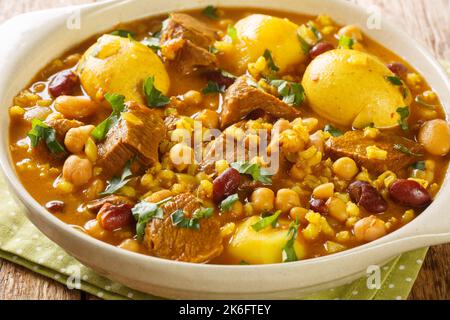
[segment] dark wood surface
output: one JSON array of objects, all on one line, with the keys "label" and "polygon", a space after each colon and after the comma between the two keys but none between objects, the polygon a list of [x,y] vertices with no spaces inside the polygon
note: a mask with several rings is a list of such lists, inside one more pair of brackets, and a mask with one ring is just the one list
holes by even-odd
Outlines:
[{"label": "dark wood surface", "polygon": [[[383,15],[396,21],[397,25],[419,41],[426,45],[438,58],[450,60],[450,0],[350,0],[363,6],[376,5],[382,10]],[[0,259],[0,299],[51,299],[68,300],[94,299],[96,298],[76,290],[71,290],[60,284],[21,267]],[[409,298],[414,299],[450,299],[450,245],[443,245],[431,248]],[[91,0],[0,0],[0,23],[13,16],[25,12],[65,5],[95,2]]]}]

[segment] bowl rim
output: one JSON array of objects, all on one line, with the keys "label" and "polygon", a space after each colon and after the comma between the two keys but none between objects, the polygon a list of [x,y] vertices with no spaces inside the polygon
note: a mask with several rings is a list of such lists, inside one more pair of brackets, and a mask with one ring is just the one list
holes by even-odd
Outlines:
[{"label": "bowl rim", "polygon": [[[155,263],[163,266],[177,266],[181,268],[188,267],[190,269],[203,270],[207,269],[221,271],[221,270],[238,271],[252,269],[276,271],[284,271],[291,270],[300,265],[312,265],[338,261],[358,254],[369,249],[383,246],[393,242],[409,238],[404,236],[398,237],[400,233],[408,234],[407,230],[414,233],[426,213],[436,210],[437,205],[436,201],[450,195],[449,176],[450,169],[447,169],[447,175],[440,192],[431,206],[425,210],[423,214],[407,225],[375,241],[341,252],[326,256],[298,261],[286,264],[282,263],[259,265],[234,265],[204,264],[175,261],[128,251],[109,244],[78,231],[70,225],[63,222],[51,214],[30,195],[19,179],[12,164],[8,146],[9,126],[0,130],[1,139],[3,143],[2,148],[4,152],[0,156],[0,163],[9,184],[21,201],[29,210],[36,214],[51,227],[56,227],[66,232],[73,238],[99,249],[123,256],[132,261],[140,263]],[[415,43],[418,51],[428,60],[430,66],[443,75],[444,72],[432,55],[422,46],[400,29],[395,27],[388,19],[384,19],[385,28],[388,28],[399,36],[402,36]],[[124,2],[120,0],[110,0],[104,2],[73,6],[81,10],[90,9],[99,9],[107,5]],[[360,14],[364,14],[363,8],[351,3],[335,0],[326,0],[352,9]],[[67,7],[42,11],[37,13],[66,12]],[[441,78],[450,91],[450,81],[446,76]],[[249,6],[249,8],[260,9],[268,8],[262,3],[259,7]],[[195,7],[200,8],[212,0],[205,3],[200,3]],[[234,7],[222,2],[221,7]],[[29,14],[23,14],[12,19],[16,19]],[[149,17],[155,14],[148,12]],[[6,149],[4,141],[6,137]]]}]

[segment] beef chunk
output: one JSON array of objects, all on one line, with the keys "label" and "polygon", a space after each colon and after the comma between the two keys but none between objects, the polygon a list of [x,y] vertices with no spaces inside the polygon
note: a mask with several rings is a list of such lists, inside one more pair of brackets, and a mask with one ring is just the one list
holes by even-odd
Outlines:
[{"label": "beef chunk", "polygon": [[58,114],[54,114],[56,115],[49,116],[45,121],[46,124],[54,129],[55,129],[57,138],[59,141],[63,141],[66,134],[70,129],[79,127],[84,125],[83,122],[77,121],[78,120],[73,120],[65,119],[62,115]]},{"label": "beef chunk", "polygon": [[134,201],[127,197],[115,195],[111,195],[109,196],[91,201],[86,205],[87,209],[91,210],[94,212],[98,212],[103,206],[106,203],[114,205],[121,205],[125,204],[130,206],[133,207],[135,203]]},{"label": "beef chunk", "polygon": [[200,219],[200,230],[177,227],[173,225],[171,217],[172,213],[179,209],[183,209],[187,217],[193,214],[200,206],[198,200],[192,194],[186,193],[177,196],[163,206],[164,215],[164,219],[153,219],[146,225],[144,242],[151,254],[158,257],[174,260],[197,263],[207,262],[220,255],[223,250],[222,237],[220,231],[220,223],[217,218],[213,217]]},{"label": "beef chunk", "polygon": [[179,13],[175,13],[171,15],[162,31],[161,40],[165,57],[173,62],[177,69],[184,74],[189,74],[198,69],[215,69],[217,60],[215,55],[209,52],[209,47],[213,44],[217,37],[217,31],[209,26],[194,18],[186,14]]},{"label": "beef chunk", "polygon": [[[326,144],[326,151],[333,160],[343,157],[349,157],[355,160],[356,163],[374,173],[379,174],[387,170],[390,170],[396,173],[400,173],[405,168],[422,159],[422,158],[404,153],[395,149],[393,145],[401,145],[409,149],[412,153],[420,155],[424,153],[424,149],[419,143],[396,135],[391,135],[384,133],[379,134],[376,139],[366,138],[361,130],[356,131],[347,131],[344,135],[337,137],[333,137],[328,140]],[[368,159],[366,148],[370,146],[375,146],[388,152],[386,160]]]},{"label": "beef chunk", "polygon": [[221,116],[221,122],[222,128],[225,128],[232,124],[237,122],[254,111],[261,109],[266,113],[278,118],[292,119],[300,116],[301,115],[299,110],[287,104],[276,97],[257,88],[248,83],[255,80],[246,75],[238,78],[227,90],[224,98],[223,109]]},{"label": "beef chunk", "polygon": [[98,152],[99,156],[98,165],[102,166],[108,173],[112,175],[116,174],[122,170],[128,160],[136,156],[136,160],[143,165],[150,166],[158,161],[158,151],[161,140],[165,137],[166,131],[163,120],[157,112],[144,106],[131,102],[127,104],[127,113],[131,113],[132,117],[121,117],[119,121],[109,131],[104,142],[98,145]]}]

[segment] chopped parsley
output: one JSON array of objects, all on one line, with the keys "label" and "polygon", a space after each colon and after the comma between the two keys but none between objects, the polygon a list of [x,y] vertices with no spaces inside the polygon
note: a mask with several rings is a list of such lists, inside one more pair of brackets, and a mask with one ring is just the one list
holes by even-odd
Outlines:
[{"label": "chopped parsley", "polygon": [[267,49],[266,49],[263,54],[263,56],[265,59],[271,71],[276,72],[280,71],[279,70],[279,68],[274,62],[271,51]]},{"label": "chopped parsley", "polygon": [[217,13],[217,8],[211,5],[209,5],[203,9],[202,12],[203,15],[213,20],[217,20],[219,17]]},{"label": "chopped parsley", "polygon": [[237,35],[237,31],[235,27],[231,25],[229,25],[227,29],[227,35],[231,38],[232,42],[233,42],[237,41],[238,37]]},{"label": "chopped parsley", "polygon": [[398,151],[407,155],[417,157],[421,157],[424,155],[422,154],[418,154],[413,152],[405,146],[400,144],[394,144],[394,150]]},{"label": "chopped parsley", "polygon": [[291,223],[291,224],[288,231],[288,240],[283,248],[282,253],[282,261],[285,262],[294,262],[298,260],[298,258],[296,254],[294,246],[298,233],[298,229],[299,225],[298,221],[294,223]]},{"label": "chopped parsley", "polygon": [[214,208],[203,208],[203,207],[198,209],[193,213],[192,218],[186,218],[184,212],[181,208],[177,210],[171,214],[172,224],[177,227],[181,228],[185,228],[199,230],[200,228],[200,224],[199,220],[203,218],[208,218],[212,216],[214,212]]},{"label": "chopped parsley", "polygon": [[148,37],[143,40],[140,42],[151,49],[156,52],[161,49],[160,40],[159,38],[155,37]]},{"label": "chopped parsley", "polygon": [[261,219],[261,220],[254,224],[252,226],[253,229],[258,232],[266,228],[270,225],[273,227],[276,227],[277,222],[281,213],[280,209],[273,214],[265,217]]},{"label": "chopped parsley", "polygon": [[208,47],[208,52],[212,53],[213,54],[217,54],[219,51],[217,48],[212,45]]},{"label": "chopped parsley", "polygon": [[148,222],[153,219],[163,219],[164,213],[160,206],[165,203],[171,200],[171,196],[170,198],[165,199],[160,202],[156,203],[151,203],[146,201],[142,201],[135,205],[132,209],[133,216],[136,222],[137,222],[136,227],[136,234],[138,239],[142,239],[144,235],[145,231],[145,227]]},{"label": "chopped parsley", "polygon": [[96,127],[91,133],[92,137],[99,141],[103,140],[106,136],[108,132],[118,121],[120,117],[121,112],[123,112],[125,108],[125,98],[123,95],[106,93],[105,96],[106,101],[111,105],[113,111],[110,116],[98,125]]},{"label": "chopped parsley", "polygon": [[354,39],[346,36],[341,36],[339,39],[339,47],[343,49],[353,49],[353,47],[355,43]]},{"label": "chopped parsley", "polygon": [[284,102],[289,105],[294,106],[300,106],[303,102],[305,98],[305,93],[304,89],[301,84],[294,82],[283,80],[272,80],[269,84],[277,88],[278,94],[282,100]]},{"label": "chopped parsley", "polygon": [[416,170],[425,171],[426,167],[425,161],[419,161],[415,163],[412,166],[412,168]]},{"label": "chopped parsley", "polygon": [[226,212],[230,211],[234,203],[238,201],[239,199],[238,194],[234,194],[229,196],[221,202],[220,206],[221,212]]},{"label": "chopped parsley", "polygon": [[107,187],[104,191],[99,194],[101,195],[111,195],[116,193],[123,187],[131,180],[133,175],[131,171],[131,165],[134,159],[130,159],[126,164],[121,175],[122,176],[114,176],[109,182]]},{"label": "chopped parsley", "polygon": [[265,184],[270,184],[272,183],[271,176],[268,172],[267,169],[261,168],[258,164],[254,163],[254,164],[248,162],[244,162],[240,161],[242,162],[236,162],[231,164],[231,167],[237,170],[240,174],[253,176],[252,177],[254,181],[256,181],[261,182]]},{"label": "chopped parsley", "polygon": [[400,118],[398,122],[398,123],[403,131],[409,131],[409,126],[407,120],[410,114],[408,105],[405,107],[399,108],[395,111],[399,114]]},{"label": "chopped parsley", "polygon": [[396,86],[402,86],[403,84],[402,80],[399,77],[395,76],[386,76],[386,80],[387,80],[392,84]]},{"label": "chopped parsley", "polygon": [[329,133],[330,134],[334,137],[338,137],[343,135],[343,134],[340,130],[336,128],[332,125],[331,124],[327,124],[324,128],[324,131]]},{"label": "chopped parsley", "polygon": [[30,139],[31,145],[34,149],[38,145],[41,140],[45,141],[46,144],[51,153],[57,154],[58,153],[66,153],[65,148],[57,141],[56,137],[56,133],[55,129],[49,126],[39,119],[36,118],[32,120],[32,128],[27,135]]},{"label": "chopped parsley", "polygon": [[311,49],[311,47],[308,43],[301,35],[297,33],[297,36],[300,43],[301,47],[302,50],[305,55],[308,55]]},{"label": "chopped parsley", "polygon": [[112,32],[111,31],[111,35],[119,36],[125,38],[133,38],[135,37],[135,33],[131,31],[119,29],[120,30],[116,30]]},{"label": "chopped parsley", "polygon": [[155,76],[150,76],[144,81],[143,88],[144,94],[146,98],[148,107],[154,107],[159,108],[169,104],[170,100],[167,96],[163,95],[155,86]]},{"label": "chopped parsley", "polygon": [[225,92],[226,88],[227,87],[223,85],[219,85],[218,83],[212,81],[208,81],[207,85],[206,87],[202,89],[202,93],[206,95],[209,94],[221,93]]},{"label": "chopped parsley", "polygon": [[311,21],[310,21],[306,24],[307,26],[313,33],[318,41],[321,41],[323,38],[323,36],[321,32],[315,27]]}]

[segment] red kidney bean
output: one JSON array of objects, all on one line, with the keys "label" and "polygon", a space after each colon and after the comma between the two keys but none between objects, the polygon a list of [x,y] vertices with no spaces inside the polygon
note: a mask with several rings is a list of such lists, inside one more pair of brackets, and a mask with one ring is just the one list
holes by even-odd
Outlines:
[{"label": "red kidney bean", "polygon": [[128,204],[122,204],[116,205],[108,203],[105,203],[100,210],[97,216],[97,218],[100,224],[105,230],[112,231],[126,226],[131,224],[134,220],[132,214],[132,206]]},{"label": "red kidney bean", "polygon": [[327,214],[328,212],[328,208],[326,204],[326,201],[322,199],[311,198],[309,202],[310,206],[310,209],[315,212],[323,214]]},{"label": "red kidney bean", "polygon": [[424,188],[416,181],[403,179],[399,179],[393,183],[389,189],[389,194],[392,199],[402,205],[409,207],[418,208],[422,208],[428,206],[432,201],[431,197],[428,191]]},{"label": "red kidney bean", "polygon": [[402,78],[408,73],[408,69],[407,68],[404,64],[397,62],[392,62],[394,63],[389,63],[387,66],[393,73]]},{"label": "red kidney bean", "polygon": [[236,193],[239,187],[241,177],[239,172],[233,168],[229,168],[226,170],[213,181],[213,199],[217,204],[223,200],[227,197],[231,195]]},{"label": "red kidney bean", "polygon": [[384,199],[377,190],[377,189],[367,182],[361,181],[354,181],[348,188],[348,192],[352,201],[356,203],[364,208],[368,211],[372,213],[382,213],[386,211],[388,206],[387,202]]},{"label": "red kidney bean", "polygon": [[54,201],[50,201],[46,203],[45,208],[49,211],[53,213],[59,213],[63,211],[65,206],[65,204],[63,201],[55,200]]},{"label": "red kidney bean", "polygon": [[205,74],[207,80],[210,81],[217,83],[220,86],[225,86],[225,88],[227,88],[232,85],[235,81],[235,78],[226,76],[222,72],[218,71],[210,71]]},{"label": "red kidney bean", "polygon": [[311,58],[314,59],[318,56],[328,51],[333,50],[335,49],[334,45],[328,42],[320,42],[314,46],[310,51],[310,53],[309,53]]},{"label": "red kidney bean", "polygon": [[50,93],[53,97],[58,97],[62,95],[70,95],[78,82],[78,78],[76,74],[71,70],[65,70],[58,73],[53,79],[50,84],[48,89]]}]

